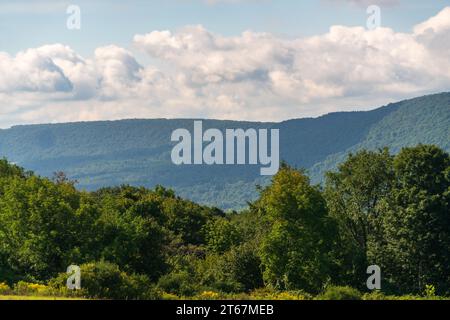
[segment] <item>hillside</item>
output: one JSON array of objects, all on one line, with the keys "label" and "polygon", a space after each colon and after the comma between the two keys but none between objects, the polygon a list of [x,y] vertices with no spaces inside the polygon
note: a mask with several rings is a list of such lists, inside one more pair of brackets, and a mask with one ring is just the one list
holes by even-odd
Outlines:
[{"label": "hillside", "polygon": [[[193,120],[187,119],[172,120],[156,119],[152,120],[132,120],[17,126],[0,131],[0,156],[45,176],[51,176],[54,171],[64,171],[72,179],[77,179],[79,188],[91,190],[108,185],[130,184],[151,187],[158,184],[174,188],[180,195],[202,203],[215,205],[225,209],[242,207],[256,195],[255,185],[265,183],[268,179],[259,177],[259,166],[176,166],[171,163],[170,154],[173,145],[170,141],[171,132],[178,128],[192,129]],[[318,118],[299,119],[276,123],[261,123],[209,120],[204,121],[204,128],[280,128],[280,158],[298,167],[308,168],[313,181],[320,182],[324,171],[331,169],[349,152],[364,148],[371,149],[388,146],[395,152],[401,147],[421,143],[432,143],[450,151],[450,93],[442,93],[394,103],[375,110],[364,112],[345,112],[329,114]]]}]

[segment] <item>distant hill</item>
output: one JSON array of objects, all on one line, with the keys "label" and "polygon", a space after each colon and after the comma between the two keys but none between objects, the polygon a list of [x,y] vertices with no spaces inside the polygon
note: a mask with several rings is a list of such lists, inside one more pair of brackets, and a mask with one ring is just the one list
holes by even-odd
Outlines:
[{"label": "distant hill", "polygon": [[[0,131],[0,156],[45,176],[50,176],[56,171],[64,171],[70,178],[78,180],[80,188],[95,189],[105,186],[127,184],[151,187],[158,184],[174,188],[178,194],[198,202],[217,206],[226,209],[243,207],[257,195],[255,184],[264,184],[268,179],[259,177],[259,166],[174,166],[169,158],[173,145],[170,141],[171,132],[178,128],[193,129],[193,119],[168,120],[164,119],[148,120],[132,120],[17,126]],[[440,93],[391,104],[375,110],[363,112],[342,112],[329,114],[318,118],[297,119],[278,123],[203,120],[204,128],[256,128],[280,128],[280,157],[290,164],[307,169],[313,181],[317,183],[321,182],[325,171],[332,169],[345,158],[347,153],[363,148],[374,149],[387,146],[396,153],[401,147],[423,143],[432,143],[450,151],[450,93]]]}]

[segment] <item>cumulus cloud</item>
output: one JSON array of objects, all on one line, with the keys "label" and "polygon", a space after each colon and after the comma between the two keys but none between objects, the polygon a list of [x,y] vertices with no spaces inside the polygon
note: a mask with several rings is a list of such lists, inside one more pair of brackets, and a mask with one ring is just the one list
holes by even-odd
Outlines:
[{"label": "cumulus cloud", "polygon": [[450,28],[450,7],[446,7],[440,12],[436,16],[432,17],[426,21],[415,26],[414,31],[415,34],[423,34],[427,32],[437,33],[448,32]]},{"label": "cumulus cloud", "polygon": [[237,36],[224,36],[213,33],[201,26],[190,26],[177,31],[157,31],[134,36],[134,49],[141,50],[158,62],[158,66],[140,64],[131,51],[114,45],[97,48],[93,56],[88,58],[82,57],[67,46],[57,44],[28,49],[13,56],[0,52],[0,102],[0,127],[16,123],[49,122],[147,117],[198,117],[258,120],[278,120],[295,117],[312,116],[338,110],[366,109],[390,101],[431,92],[448,90],[450,83],[450,7],[415,27],[410,33],[400,33],[388,28],[369,30],[359,27],[334,26],[325,34],[305,38],[291,39],[280,38],[268,33],[245,32]]},{"label": "cumulus cloud", "polygon": [[0,66],[2,73],[0,80],[0,91],[6,92],[13,91],[36,91],[49,92],[70,91],[72,88],[72,84],[63,71],[53,60],[38,49],[30,49],[20,53],[13,57],[5,53],[0,53]]},{"label": "cumulus cloud", "polygon": [[[280,106],[284,104],[299,105],[313,103],[330,98],[405,95],[423,91],[445,89],[449,84],[449,58],[442,50],[450,38],[446,24],[450,19],[450,7],[435,17],[416,27],[413,33],[398,33],[388,28],[380,28],[370,31],[360,27],[333,26],[328,33],[304,39],[284,40],[265,33],[245,32],[237,37],[224,37],[210,33],[201,26],[186,28],[174,34],[168,31],[157,31],[144,35],[137,35],[134,40],[136,45],[153,57],[167,62],[181,70],[191,86],[233,88],[255,84],[258,90],[265,95],[261,105],[266,101]],[[434,44],[439,44],[441,48],[434,48]],[[424,30],[428,30],[427,35],[423,36]]]}]

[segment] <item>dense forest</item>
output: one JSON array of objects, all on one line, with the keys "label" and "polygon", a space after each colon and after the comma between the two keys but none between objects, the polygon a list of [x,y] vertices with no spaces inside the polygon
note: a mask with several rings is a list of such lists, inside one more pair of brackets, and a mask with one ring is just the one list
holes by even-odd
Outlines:
[{"label": "dense forest", "polygon": [[[75,181],[71,181],[62,173],[56,173],[52,179],[38,176],[4,160],[0,161],[0,294],[41,288],[60,295],[79,295],[92,298],[151,299],[174,297],[194,297],[202,294],[213,298],[225,294],[243,295],[258,292],[277,292],[306,297],[324,294],[328,288],[341,288],[350,295],[352,291],[366,292],[367,266],[379,265],[382,273],[382,290],[377,294],[394,295],[450,294],[450,155],[432,144],[402,149],[395,157],[386,148],[375,151],[363,150],[350,155],[333,171],[328,172],[324,186],[313,185],[303,170],[284,164],[268,186],[259,187],[259,198],[241,212],[225,212],[216,208],[199,205],[176,196],[174,192],[161,186],[150,189],[125,186],[106,188],[91,192],[77,190]],[[66,290],[67,267],[73,264],[81,266],[82,289],[76,292]]]},{"label": "dense forest", "polygon": [[[224,210],[240,210],[247,207],[247,201],[257,200],[259,195],[255,185],[267,186],[271,180],[260,176],[259,166],[175,166],[171,160],[170,153],[175,144],[170,141],[171,132],[182,127],[193,131],[193,119],[129,119],[131,120],[14,126],[0,131],[0,158],[5,157],[11,162],[46,177],[51,177],[55,170],[62,171],[71,179],[78,181],[77,188],[92,191],[105,187],[119,186],[123,184],[153,188],[158,184],[174,190],[180,196],[200,204],[219,207]],[[376,150],[387,146],[395,154],[403,147],[414,146],[420,143],[435,145],[450,153],[450,93],[441,93],[393,103],[377,109],[369,111],[331,113],[317,118],[296,119],[275,123],[203,120],[204,129],[216,128],[223,132],[227,129],[280,129],[280,158],[295,167],[305,168],[313,183],[325,183],[325,171],[335,170],[337,165],[345,160],[348,153],[363,149]]]}]

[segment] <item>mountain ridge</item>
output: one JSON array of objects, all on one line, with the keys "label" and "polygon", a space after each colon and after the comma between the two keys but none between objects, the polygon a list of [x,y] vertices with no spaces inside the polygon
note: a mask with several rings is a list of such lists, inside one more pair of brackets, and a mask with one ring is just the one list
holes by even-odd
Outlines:
[{"label": "mountain ridge", "polygon": [[450,151],[450,92],[445,92],[401,101],[368,111],[356,111],[334,112],[314,118],[291,119],[279,122],[261,122],[189,118],[181,119],[134,119],[78,122],[51,124],[19,125],[0,130],[0,156],[44,176],[51,176],[54,171],[65,171],[70,178],[79,180],[79,187],[91,190],[107,186],[123,184],[140,185],[150,187],[159,184],[174,188],[180,195],[201,203],[218,206],[225,209],[239,209],[256,197],[255,184],[266,184],[269,178],[259,177],[259,166],[174,166],[170,160],[170,151],[174,144],[169,140],[173,129],[183,128],[192,129],[194,120],[202,120],[204,129],[213,128],[223,129],[230,128],[280,128],[280,158],[294,166],[306,168],[315,184],[321,182],[324,171],[334,169],[337,163],[343,160],[348,152],[354,152],[362,148],[374,149],[386,146],[397,152],[401,147],[419,143],[432,143]]}]

